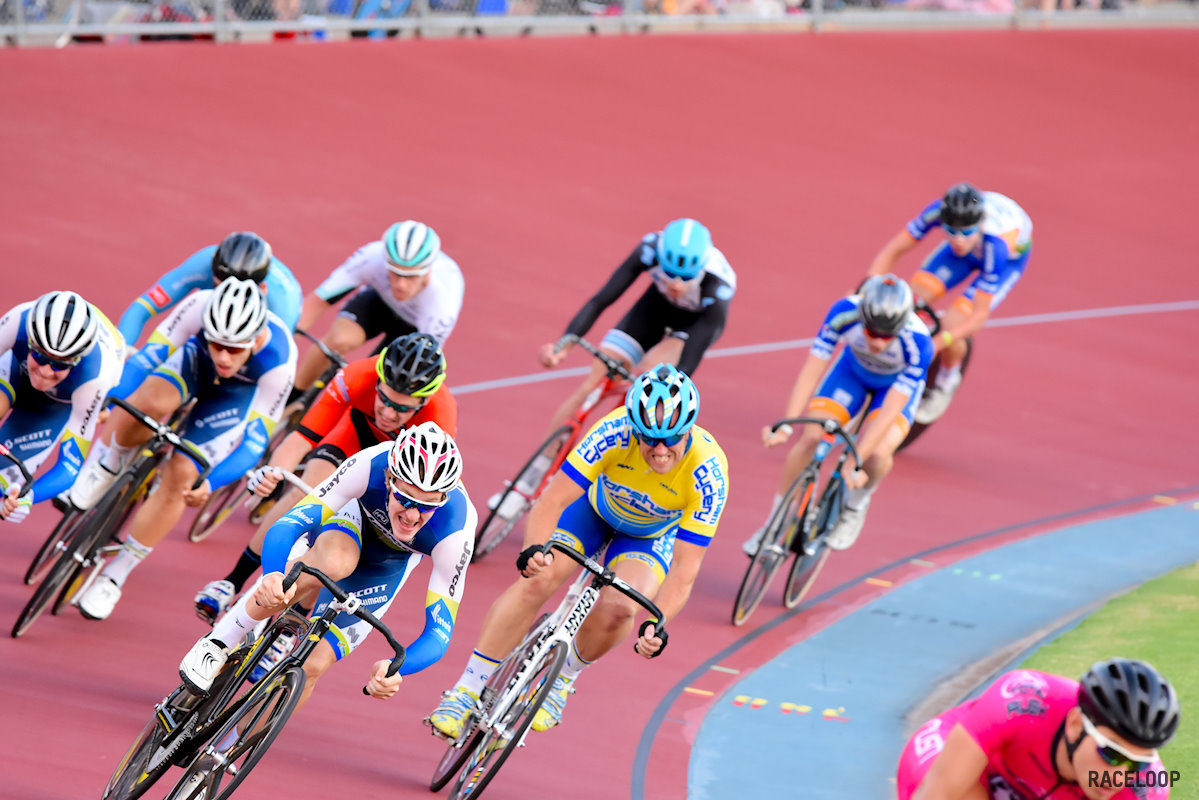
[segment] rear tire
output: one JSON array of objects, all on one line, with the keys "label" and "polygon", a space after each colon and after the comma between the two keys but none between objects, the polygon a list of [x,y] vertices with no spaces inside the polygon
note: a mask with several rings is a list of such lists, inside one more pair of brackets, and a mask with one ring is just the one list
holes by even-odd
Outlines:
[{"label": "rear tire", "polygon": [[760,604],[774,575],[791,554],[791,542],[802,524],[815,484],[816,476],[805,470],[791,487],[767,524],[767,528],[744,576],[734,603],[731,622],[736,626],[743,625]]},{"label": "rear tire", "polygon": [[[544,703],[564,665],[567,655],[567,643],[557,642],[544,653],[494,727],[472,740],[474,744],[464,767],[459,774],[450,795],[451,800],[463,800],[479,796],[522,740],[537,712]],[[499,687],[502,693],[508,687]],[[524,656],[530,655],[526,650]]]},{"label": "rear tire", "polygon": [[[472,562],[477,562],[494,549],[516,525],[539,495],[549,471],[537,480],[537,488],[532,495],[526,495],[516,488],[527,475],[540,455],[549,458],[552,467],[557,464],[560,455],[573,437],[574,428],[569,425],[563,425],[554,431],[532,455],[500,495],[497,502],[477,530]],[[525,501],[521,511],[510,519],[503,517],[499,513],[507,498],[514,493],[520,495]]]}]

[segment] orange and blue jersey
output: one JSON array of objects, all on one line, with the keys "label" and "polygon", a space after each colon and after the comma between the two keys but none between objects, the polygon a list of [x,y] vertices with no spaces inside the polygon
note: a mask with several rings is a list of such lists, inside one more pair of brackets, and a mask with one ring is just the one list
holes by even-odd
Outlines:
[{"label": "orange and blue jersey", "polygon": [[[1031,253],[1033,226],[1028,214],[1010,198],[995,192],[982,192],[984,216],[980,224],[982,236],[978,247],[964,256],[955,256],[948,242],[944,242],[931,253],[913,279],[913,286],[922,288],[934,298],[955,287],[977,271],[977,276],[963,296],[971,300],[977,290],[992,296],[992,310],[998,306],[1022,275]],[[915,240],[921,240],[934,228],[943,227],[940,217],[940,199],[928,204],[921,213],[907,224],[906,230]]]}]

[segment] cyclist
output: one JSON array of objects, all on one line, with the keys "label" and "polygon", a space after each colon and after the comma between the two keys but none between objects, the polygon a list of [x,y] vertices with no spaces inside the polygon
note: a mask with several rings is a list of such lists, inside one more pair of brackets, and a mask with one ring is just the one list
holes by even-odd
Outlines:
[{"label": "cyclist", "polygon": [[[524,550],[517,562],[523,575],[494,602],[485,619],[481,636],[462,676],[427,720],[440,735],[457,738],[489,675],[525,635],[543,605],[576,570],[575,562],[535,552],[551,537],[596,558],[605,545],[604,565],[656,603],[667,621],[679,613],[686,602],[725,505],[729,485],[726,457],[712,435],[695,424],[700,398],[692,380],[672,366],[659,364],[633,381],[623,406],[601,419],[574,450],[530,512]],[[625,638],[633,626],[636,604],[616,591],[605,589],[580,627],[561,674],[531,725],[540,732],[557,725],[579,672]],[[667,644],[650,625],[639,637],[635,647],[643,657],[652,658]]]},{"label": "cyclist", "polygon": [[[579,311],[566,327],[565,335],[585,336],[602,312],[615,302],[643,273],[649,273],[651,284],[615,327],[604,336],[600,348],[632,369],[646,360],[646,351],[652,349],[653,362],[674,363],[680,371],[693,376],[707,348],[721,336],[736,287],[736,275],[722,252],[713,245],[709,230],[695,219],[681,218],[668,223],[662,231],[647,234],[598,292]],[[556,412],[548,428],[552,431],[565,422],[582,404],[587,395],[603,380],[607,369],[597,360],[585,381]],[[546,343],[539,351],[539,360],[547,369],[559,365],[573,344]]]},{"label": "cyclist", "polygon": [[94,438],[101,404],[122,370],[124,344],[121,335],[101,311],[72,291],[55,291],[13,308],[0,319],[0,417],[8,416],[0,427],[0,440],[25,463],[30,473],[35,473],[61,439],[53,467],[35,480],[30,491],[17,500],[24,479],[14,465],[0,471],[1,519],[18,524],[29,515],[33,503],[52,498],[70,488]]},{"label": "cyclist", "polygon": [[[331,273],[303,303],[300,326],[308,331],[330,306],[353,291],[358,290],[345,305],[323,341],[333,351],[343,354],[382,334],[392,337],[405,333],[428,332],[444,345],[456,323],[464,297],[464,281],[457,263],[441,250],[440,239],[434,230],[423,223],[408,220],[392,224],[380,240],[365,245]],[[309,386],[324,369],[328,359],[314,347],[302,358],[297,374],[297,390]]]},{"label": "cyclist", "polygon": [[[991,798],[1088,798],[1092,800],[1166,800],[1170,791],[1158,777],[1164,770],[1156,752],[1174,737],[1179,721],[1179,699],[1170,684],[1155,668],[1143,661],[1116,658],[1095,663],[1079,681],[1031,670],[1012,671],[1000,677],[979,697],[951,709],[923,725],[908,742],[898,762],[898,800],[987,800]],[[1143,771],[1158,773],[1148,781]]]},{"label": "cyclist", "polygon": [[[118,601],[129,573],[148,556],[181,517],[185,506],[201,506],[211,491],[235,481],[260,459],[274,426],[279,422],[294,375],[296,350],[289,330],[277,316],[267,310],[264,294],[254,281],[228,278],[215,289],[190,294],[154,332],[147,347],[127,363],[120,387],[113,391],[152,417],[163,418],[194,397],[196,402],[181,433],[215,465],[200,489],[191,488],[199,473],[195,464],[184,454],[176,452],[160,467],[158,487],[135,513],[122,548],[80,598],[77,606],[87,619],[108,618]],[[112,444],[94,448],[71,492],[71,501],[80,509],[90,508],[109,488],[132,455],[152,434],[119,408],[113,413]]]},{"label": "cyclist", "polygon": [[302,294],[299,283],[287,266],[274,256],[270,245],[257,234],[250,232],[234,232],[225,237],[219,244],[206,246],[195,252],[177,267],[164,275],[126,309],[119,322],[119,328],[127,343],[132,346],[139,340],[146,324],[154,317],[171,309],[191,291],[214,287],[229,277],[252,280],[262,287],[267,296],[269,309],[277,315],[290,330],[294,330],[299,319]]},{"label": "cyclist", "polygon": [[[349,457],[340,469],[272,526],[266,537],[263,553],[264,580],[254,594],[254,602],[236,607],[219,621],[210,634],[197,642],[181,662],[180,675],[195,691],[206,692],[226,661],[228,648],[239,644],[259,622],[284,609],[293,599],[321,614],[332,598],[311,576],[304,575],[285,593],[281,585],[291,549],[305,536],[312,545],[300,559],[340,583],[347,592],[356,593],[378,619],[383,616],[424,556],[431,556],[432,569],[425,598],[425,623],[422,632],[407,648],[406,660],[396,677],[384,678],[388,660],[375,662],[367,691],[383,699],[396,692],[403,676],[423,670],[445,654],[465,587],[477,515],[461,482],[462,462],[455,440],[431,422],[404,430],[394,442],[380,443]],[[352,615],[343,613],[305,664],[307,680],[301,702],[308,698],[321,674],[355,649],[372,629]]]},{"label": "cyclist", "polygon": [[[784,416],[790,419],[806,411],[807,416],[835,419],[845,426],[869,403],[864,430],[856,445],[863,463],[854,465],[845,479],[847,490],[841,515],[825,540],[830,549],[848,549],[860,535],[871,496],[891,468],[894,451],[907,435],[932,357],[933,346],[927,327],[913,312],[913,293],[907,283],[892,274],[868,278],[859,294],[844,297],[832,305],[792,388]],[[808,424],[787,457],[768,521],[782,501],[783,496],[806,466],[824,435],[820,426]],[[794,431],[786,424],[773,433],[768,426],[761,434],[768,448],[785,442]],[[756,531],[742,547],[752,557],[765,527]],[[835,347],[844,340],[846,346],[829,368]]]},{"label": "cyclist", "polygon": [[[458,410],[456,402],[445,383],[446,362],[438,342],[430,334],[414,333],[395,338],[380,355],[355,361],[336,374],[301,422],[297,430],[286,437],[272,455],[270,466],[258,468],[249,483],[249,489],[263,498],[273,492],[282,476],[280,469],[292,470],[305,458],[305,479],[311,486],[327,479],[350,455],[378,443],[392,441],[403,430],[431,420],[451,436],[456,435]],[[272,524],[304,497],[297,489],[281,502],[266,517],[226,578],[208,583],[196,596],[196,609],[202,618],[212,621],[225,611],[230,601],[261,564],[262,539]]]},{"label": "cyclist", "polygon": [[915,421],[925,425],[942,416],[961,380],[961,363],[966,353],[966,338],[977,333],[1023,275],[1032,248],[1032,223],[1026,212],[1010,198],[995,192],[982,192],[967,182],[951,186],[942,198],[931,203],[879,251],[868,271],[872,276],[891,272],[899,257],[913,248],[936,226],[947,235],[912,278],[913,291],[930,304],[977,272],[977,276],[944,314],[942,329],[935,342],[935,353],[941,354],[941,370],[915,415]]}]

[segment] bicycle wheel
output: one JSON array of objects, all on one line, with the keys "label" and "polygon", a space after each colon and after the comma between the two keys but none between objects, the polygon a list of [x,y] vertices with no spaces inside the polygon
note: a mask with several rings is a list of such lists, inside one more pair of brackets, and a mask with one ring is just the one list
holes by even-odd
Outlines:
[{"label": "bicycle wheel", "polygon": [[84,564],[92,561],[98,548],[109,537],[110,522],[119,518],[132,476],[127,473],[120,477],[112,490],[90,510],[82,514],[74,530],[70,543],[61,552],[19,615],[11,631],[11,637],[17,638],[26,633],[33,623],[62,591],[70,586]]},{"label": "bicycle wheel", "polygon": [[[574,428],[569,425],[563,425],[553,432],[526,462],[500,495],[497,502],[477,530],[472,562],[478,561],[497,546],[508,534],[536,499],[546,475],[534,475],[535,465],[541,459],[547,459],[552,466],[573,437]],[[519,508],[512,508],[513,503],[508,500],[514,495],[520,498]]]},{"label": "bicycle wheel", "polygon": [[44,578],[54,560],[66,547],[74,531],[75,525],[81,515],[78,510],[70,507],[63,515],[50,534],[41,546],[31,562],[24,577],[24,583],[31,586]]},{"label": "bicycle wheel", "polygon": [[815,485],[816,475],[806,469],[788,491],[775,513],[767,523],[767,528],[741,582],[734,604],[732,615],[732,624],[742,626],[759,605],[773,576],[791,554],[790,544],[804,517]]},{"label": "bicycle wheel", "polygon": [[155,713],[118,765],[102,795],[102,800],[134,800],[148,790],[165,772],[190,739],[196,725],[196,716],[193,709],[197,698],[183,687],[179,687],[163,703],[156,707]]},{"label": "bicycle wheel", "polygon": [[[478,737],[464,767],[458,776],[450,796],[451,800],[461,800],[478,797],[498,772],[500,768],[523,739],[534,717],[545,701],[566,660],[567,654],[567,643],[558,641],[546,650],[531,671],[511,690],[502,692],[500,702],[508,703],[493,725]],[[523,651],[522,655],[531,656],[531,652]]]},{"label": "bicycle wheel", "polygon": [[231,746],[219,753],[210,745],[196,754],[167,797],[171,800],[224,800],[229,797],[259,761],[280,733],[298,704],[305,684],[305,673],[301,666],[293,664],[281,670],[277,670],[262,680],[210,739],[220,745],[233,731],[239,731]]},{"label": "bicycle wheel", "polygon": [[[440,791],[461,769],[478,744],[482,731],[475,727],[478,718],[471,718],[467,723],[463,735],[448,745],[437,766],[430,782],[430,790],[434,792]],[[523,641],[493,672],[484,689],[481,699],[486,706],[494,695],[506,688],[514,676],[523,659],[524,654],[539,644],[543,637],[543,627],[550,617],[550,613],[542,613],[530,628]]]},{"label": "bicycle wheel", "polygon": [[204,540],[222,524],[244,499],[247,481],[244,477],[212,493],[193,519],[188,532],[188,539],[192,542],[199,542]]},{"label": "bicycle wheel", "polygon": [[840,480],[830,480],[821,495],[814,519],[809,523],[805,522],[802,532],[793,542],[792,548],[797,554],[789,572],[784,591],[784,606],[789,609],[796,607],[803,599],[818,576],[831,551],[825,546],[827,533],[840,516],[844,489],[844,483]]},{"label": "bicycle wheel", "polygon": [[[909,446],[935,423],[930,422],[925,424],[913,422],[907,435],[896,449],[897,453]],[[939,355],[930,365],[926,379],[925,393],[927,393],[933,385],[941,365]],[[966,341],[966,351],[961,366],[962,381],[964,381],[973,351],[973,342],[969,337]]]}]

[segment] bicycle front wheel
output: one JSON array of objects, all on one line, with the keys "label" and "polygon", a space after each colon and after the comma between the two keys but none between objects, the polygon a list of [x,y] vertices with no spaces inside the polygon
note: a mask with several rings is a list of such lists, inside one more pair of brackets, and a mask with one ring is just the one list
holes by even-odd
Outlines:
[{"label": "bicycle front wheel", "polygon": [[102,795],[102,800],[134,800],[146,792],[166,771],[181,748],[188,743],[195,728],[196,720],[194,713],[174,706],[176,699],[195,700],[193,696],[180,686],[155,712],[117,767]]},{"label": "bicycle front wheel", "polygon": [[492,725],[473,741],[474,745],[464,767],[458,776],[450,796],[450,800],[462,800],[479,797],[510,755],[522,741],[534,717],[545,701],[566,660],[567,644],[559,641],[546,650],[537,663],[518,684],[507,691],[502,690],[499,702],[507,704]]},{"label": "bicycle front wheel", "polygon": [[194,518],[188,532],[188,539],[192,542],[200,542],[207,538],[232,514],[244,498],[247,481],[244,477],[211,494]]},{"label": "bicycle front wheel", "polygon": [[65,512],[50,534],[41,546],[31,562],[24,577],[24,584],[32,585],[42,580],[48,572],[56,557],[64,551],[75,529],[75,525],[82,513],[73,508]]},{"label": "bicycle front wheel", "polygon": [[554,431],[533,454],[499,496],[496,503],[477,530],[472,562],[480,560],[500,543],[516,525],[539,495],[548,467],[554,464],[573,437],[573,428],[569,425],[563,425]]},{"label": "bicycle front wheel", "polygon": [[826,546],[826,535],[840,515],[843,500],[844,484],[840,478],[832,478],[825,487],[811,523],[805,523],[792,547],[798,554],[792,564],[784,590],[784,606],[789,609],[796,607],[803,599],[818,576],[831,551]]},{"label": "bicycle front wheel", "polygon": [[[201,750],[192,760],[168,796],[170,800],[226,800],[246,777],[273,743],[294,711],[303,692],[305,676],[302,666],[295,664],[265,677],[211,739],[215,743]],[[221,744],[235,730],[239,732],[232,745],[219,754],[214,745]]]},{"label": "bicycle front wheel", "polygon": [[737,626],[743,625],[760,604],[770,582],[778,570],[790,555],[790,542],[802,524],[815,484],[816,476],[806,470],[789,490],[770,520],[738,590],[732,614],[732,623]]}]

